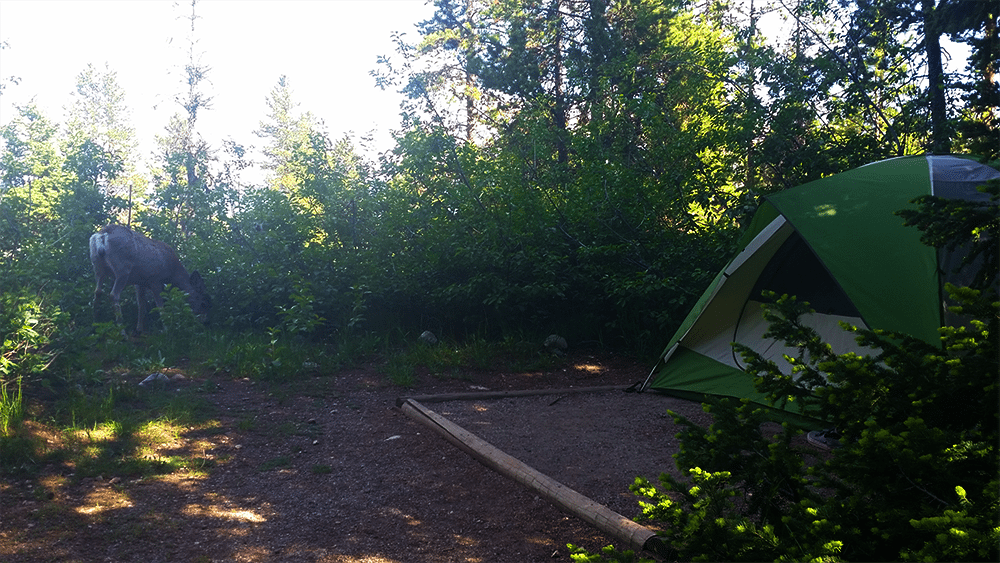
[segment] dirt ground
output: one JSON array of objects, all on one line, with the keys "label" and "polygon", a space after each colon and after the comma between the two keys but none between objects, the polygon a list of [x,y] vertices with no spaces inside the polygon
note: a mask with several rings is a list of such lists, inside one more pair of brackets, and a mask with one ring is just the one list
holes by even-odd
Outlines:
[{"label": "dirt ground", "polygon": [[[209,470],[141,479],[83,479],[54,475],[49,493],[38,494],[47,482],[0,480],[0,562],[262,562],[267,561],[360,563],[569,561],[568,542],[595,551],[616,541],[576,517],[563,513],[532,491],[492,471],[395,407],[399,396],[490,390],[553,389],[632,384],[647,377],[649,365],[618,357],[580,354],[567,357],[560,367],[544,373],[481,372],[446,379],[423,374],[411,389],[394,386],[374,367],[359,368],[282,386],[228,378],[186,382],[213,390],[205,394],[219,426],[177,434],[172,448],[213,461]],[[666,412],[669,408],[696,420],[705,420],[700,405],[649,393],[615,392],[430,403],[426,406],[543,473],[631,519],[640,509],[627,487],[638,474],[654,480],[662,471],[675,471],[671,456],[677,449],[677,429]]]}]

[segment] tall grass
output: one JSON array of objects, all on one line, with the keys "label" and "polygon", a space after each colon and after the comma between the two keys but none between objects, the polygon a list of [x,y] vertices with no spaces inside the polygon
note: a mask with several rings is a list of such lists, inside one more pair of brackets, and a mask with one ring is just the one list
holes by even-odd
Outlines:
[{"label": "tall grass", "polygon": [[8,393],[8,387],[13,385],[14,381],[9,381],[0,383],[0,435],[6,435],[10,433],[11,429],[19,424],[23,419],[24,413],[23,408],[22,377],[16,378],[17,388],[15,393]]}]

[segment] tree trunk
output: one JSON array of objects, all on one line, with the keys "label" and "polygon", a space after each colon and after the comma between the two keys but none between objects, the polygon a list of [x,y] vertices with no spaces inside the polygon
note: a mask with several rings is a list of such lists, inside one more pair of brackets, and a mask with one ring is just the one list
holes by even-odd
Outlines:
[{"label": "tree trunk", "polygon": [[555,49],[553,66],[554,80],[554,100],[553,119],[556,132],[556,140],[557,158],[560,165],[566,164],[568,160],[566,141],[567,113],[566,103],[563,80],[563,48],[562,27],[560,1],[556,0],[554,14],[556,29],[554,44]]},{"label": "tree trunk", "polygon": [[924,25],[924,44],[928,70],[928,90],[930,101],[931,133],[931,142],[930,151],[934,154],[949,154],[951,141],[948,129],[948,124],[946,100],[946,87],[942,61],[942,52],[940,42],[941,31],[940,18],[935,9],[934,0],[922,0],[922,13]]}]

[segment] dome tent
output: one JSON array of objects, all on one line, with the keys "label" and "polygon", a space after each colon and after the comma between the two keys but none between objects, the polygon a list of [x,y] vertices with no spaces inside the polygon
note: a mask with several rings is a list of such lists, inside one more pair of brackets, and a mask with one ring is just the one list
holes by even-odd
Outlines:
[{"label": "dome tent", "polygon": [[939,342],[937,330],[943,323],[943,282],[951,279],[956,257],[920,243],[921,231],[904,225],[896,210],[916,208],[910,201],[922,195],[987,202],[990,197],[975,188],[1000,175],[997,170],[961,156],[918,156],[884,160],[768,196],[757,211],[741,241],[739,254],[717,275],[668,343],[664,352],[642,387],[692,399],[710,395],[744,398],[767,406],[766,397],[755,389],[752,376],[743,371],[744,361],[732,348],[733,341],[743,344],[790,370],[782,355],[796,352],[763,335],[769,326],[763,317],[761,292],[769,290],[807,301],[816,312],[800,319],[818,332],[837,354],[852,351],[864,354],[850,333],[839,327],[840,320],[859,327],[904,332],[931,343]]}]

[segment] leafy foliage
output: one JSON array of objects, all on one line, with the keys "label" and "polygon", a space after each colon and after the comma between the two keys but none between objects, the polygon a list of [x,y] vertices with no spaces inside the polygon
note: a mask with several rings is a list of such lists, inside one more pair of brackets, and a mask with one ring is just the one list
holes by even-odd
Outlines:
[{"label": "leafy foliage", "polygon": [[35,298],[4,292],[0,297],[0,334],[4,335],[0,347],[0,382],[4,383],[25,377],[35,377],[50,366],[56,353],[48,347],[52,335],[56,328],[51,311],[44,311],[41,303]]},{"label": "leafy foliage", "polygon": [[930,196],[923,196],[915,200],[921,209],[900,211],[896,213],[905,219],[904,225],[916,227],[922,231],[921,241],[926,245],[954,251],[960,247],[964,252],[961,263],[953,265],[957,269],[965,268],[970,271],[974,270],[978,273],[966,282],[971,288],[986,291],[984,298],[989,296],[988,289],[996,284],[1000,269],[1000,258],[996,251],[996,241],[1000,239],[1000,215],[997,211],[997,205],[1000,200],[1000,180],[992,180],[979,188],[985,197],[980,201],[956,200]]},{"label": "leafy foliage", "polygon": [[[880,560],[943,558],[951,560],[986,560],[997,557],[997,408],[997,350],[990,333],[995,330],[996,304],[987,310],[993,326],[973,318],[970,328],[942,328],[943,350],[902,334],[859,330],[859,342],[882,350],[878,355],[861,357],[854,354],[832,355],[814,334],[803,338],[798,318],[802,310],[793,299],[783,299],[773,306],[771,332],[790,343],[814,350],[801,373],[801,385],[759,359],[747,369],[760,377],[761,389],[769,389],[774,401],[798,394],[800,401],[813,397],[815,410],[837,427],[843,445],[828,459],[811,459],[790,445],[795,431],[788,425],[774,442],[757,431],[766,413],[746,402],[738,407],[723,402],[711,409],[717,418],[707,431],[679,418],[688,427],[682,434],[683,449],[677,458],[680,467],[691,467],[693,486],[685,492],[687,502],[680,504],[645,481],[632,488],[655,502],[644,504],[644,515],[670,523],[667,537],[683,557],[717,560],[807,559]],[[973,309],[979,294],[953,290],[954,297]],[[684,492],[684,486],[665,475],[661,477],[663,490]],[[808,383],[818,373],[826,378],[825,384]]]}]

